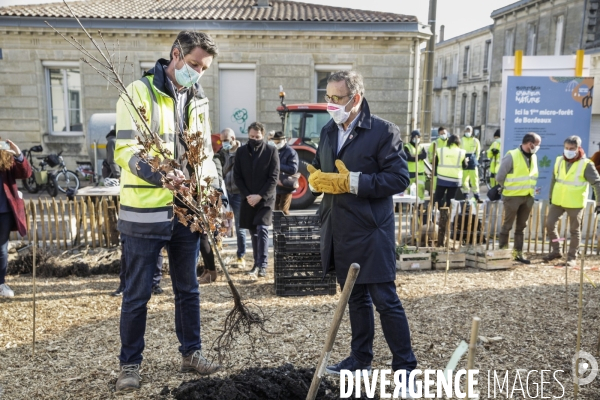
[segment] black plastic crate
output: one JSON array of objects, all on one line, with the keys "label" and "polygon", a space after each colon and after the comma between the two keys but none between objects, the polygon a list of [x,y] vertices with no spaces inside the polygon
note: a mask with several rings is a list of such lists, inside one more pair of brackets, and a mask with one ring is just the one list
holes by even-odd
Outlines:
[{"label": "black plastic crate", "polygon": [[336,280],[335,276],[331,275],[327,275],[324,279],[321,276],[312,278],[302,277],[280,278],[276,278],[275,283],[276,295],[281,296],[297,296],[320,295],[335,295],[337,291]]},{"label": "black plastic crate", "polygon": [[275,277],[276,279],[282,277],[282,278],[303,276],[304,277],[314,277],[322,275],[322,265],[320,261],[302,262],[295,261],[279,262],[275,261],[274,269]]},{"label": "black plastic crate", "polygon": [[285,216],[282,212],[278,211],[273,211],[273,227],[274,231],[279,232],[286,232],[292,229],[303,227],[306,228],[320,228],[320,217],[318,214],[312,215],[295,215]]},{"label": "black plastic crate", "polygon": [[275,265],[292,264],[315,263],[321,263],[321,256],[320,252],[304,253],[285,253],[275,252],[274,257]]},{"label": "black plastic crate", "polygon": [[276,233],[274,235],[274,253],[313,253],[320,252],[320,237],[317,235],[296,240],[291,240],[283,235]]}]

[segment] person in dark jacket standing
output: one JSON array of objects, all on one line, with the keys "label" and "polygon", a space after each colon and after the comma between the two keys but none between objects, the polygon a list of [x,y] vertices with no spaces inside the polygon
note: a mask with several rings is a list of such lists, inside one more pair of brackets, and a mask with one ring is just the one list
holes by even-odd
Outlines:
[{"label": "person in dark jacket standing", "polygon": [[[278,151],[280,163],[280,172],[276,190],[276,195],[275,210],[282,211],[285,215],[289,215],[289,211],[292,200],[292,192],[296,189],[298,180],[293,177],[298,171],[299,158],[297,153],[294,149],[287,145],[287,141],[282,131],[276,131],[272,139],[273,142]],[[296,182],[296,187],[292,184]]]},{"label": "person in dark jacket standing", "polygon": [[240,228],[250,230],[253,248],[254,264],[249,274],[265,278],[268,255],[268,227],[272,222],[272,212],[275,206],[276,186],[279,174],[279,158],[275,147],[267,145],[264,139],[264,125],[258,122],[254,122],[248,128],[248,143],[237,150],[235,157],[234,174],[234,181],[243,197],[240,214]]},{"label": "person in dark jacket standing", "polygon": [[120,179],[121,171],[120,167],[116,162],[114,157],[116,141],[116,130],[112,129],[106,136],[107,141],[106,148],[106,158],[102,164],[102,178],[109,178]]},{"label": "person in dark jacket standing", "polygon": [[232,266],[245,267],[245,261],[244,257],[246,252],[246,229],[240,228],[240,219],[242,196],[238,188],[235,183],[234,176],[235,154],[242,144],[236,138],[232,129],[226,128],[221,134],[222,145],[225,150],[224,156],[226,160],[223,169],[223,175],[230,205],[234,215],[237,240],[237,258],[235,263],[232,263]]},{"label": "person in dark jacket standing", "polygon": [[411,345],[408,321],[396,291],[395,226],[392,195],[405,191],[410,181],[406,159],[398,127],[372,114],[365,98],[362,76],[355,71],[339,71],[329,77],[325,96],[332,119],[322,129],[317,153],[311,167],[309,182],[315,192],[325,193],[319,211],[321,218],[321,256],[324,274],[334,268],[338,281],[343,288],[350,265],[357,262],[361,267],[359,275],[349,299],[349,311],[352,336],[350,356],[337,364],[327,367],[328,373],[339,374],[341,370],[370,370],[373,357],[374,324],[373,303],[379,313],[384,335],[393,355],[392,366],[394,370],[405,370],[408,376],[417,364]]},{"label": "person in dark jacket standing", "polygon": [[[32,175],[32,170],[27,160],[20,151],[19,147],[10,140],[0,141],[3,145],[0,149],[0,297],[13,297],[14,293],[5,282],[5,277],[8,264],[8,242],[11,231],[18,231],[21,236],[27,235],[27,221],[25,213],[24,203],[17,188],[16,179],[28,179]],[[8,148],[4,148],[4,142]]]}]

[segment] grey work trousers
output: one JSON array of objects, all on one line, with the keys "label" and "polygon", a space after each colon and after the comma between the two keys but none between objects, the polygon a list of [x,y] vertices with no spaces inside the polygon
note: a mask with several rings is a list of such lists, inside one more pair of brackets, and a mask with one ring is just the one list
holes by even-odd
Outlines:
[{"label": "grey work trousers", "polygon": [[584,208],[565,208],[551,204],[549,208],[546,224],[547,233],[550,240],[552,253],[560,253],[560,248],[561,242],[558,241],[559,235],[557,226],[559,220],[565,212],[566,212],[570,222],[570,239],[568,255],[568,260],[576,259],[581,237],[581,226]]},{"label": "grey work trousers", "polygon": [[508,248],[509,235],[516,218],[516,223],[514,237],[514,250],[522,253],[524,237],[524,231],[527,225],[530,214],[534,204],[534,198],[531,196],[503,196],[504,210],[504,217],[499,237],[499,246],[501,249]]}]

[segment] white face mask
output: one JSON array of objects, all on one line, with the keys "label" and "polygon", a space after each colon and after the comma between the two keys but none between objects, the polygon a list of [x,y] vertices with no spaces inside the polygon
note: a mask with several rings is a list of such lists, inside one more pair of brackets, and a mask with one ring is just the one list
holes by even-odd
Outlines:
[{"label": "white face mask", "polygon": [[184,59],[184,66],[180,69],[175,68],[175,77],[178,84],[184,87],[190,88],[200,80],[201,74],[189,66]]},{"label": "white face mask", "polygon": [[465,132],[464,136],[467,137],[471,137],[472,135],[472,133],[470,132]]},{"label": "white face mask", "polygon": [[415,137],[412,141],[412,143],[417,144],[421,143],[420,142],[420,139],[416,138]]},{"label": "white face mask", "polygon": [[572,150],[564,149],[564,156],[568,159],[572,159],[576,157],[577,155],[577,150]]},{"label": "white face mask", "polygon": [[535,146],[533,150],[531,150],[531,154],[534,154],[538,152],[541,146],[540,145],[536,145],[538,146]]},{"label": "white face mask", "polygon": [[446,133],[439,135],[440,139],[445,140],[449,139],[448,138],[448,137],[447,133]]},{"label": "white face mask", "polygon": [[345,111],[345,107],[353,101],[352,97],[349,102],[344,105],[339,105],[331,103],[327,103],[327,110],[330,115],[336,124],[342,124],[347,121],[350,115],[350,111]]}]

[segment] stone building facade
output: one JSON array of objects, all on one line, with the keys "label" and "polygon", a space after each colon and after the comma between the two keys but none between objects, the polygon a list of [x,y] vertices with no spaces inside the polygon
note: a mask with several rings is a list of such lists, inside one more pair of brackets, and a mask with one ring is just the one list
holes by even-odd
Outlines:
[{"label": "stone building facade", "polygon": [[437,43],[435,48],[434,69],[433,127],[445,126],[452,133],[460,134],[467,125],[476,126],[487,125],[488,94],[491,65],[492,34],[490,25],[475,31]]},{"label": "stone building facade", "polygon": [[[354,68],[364,75],[367,97],[374,113],[397,124],[406,135],[417,114],[415,90],[418,86],[420,57],[419,48],[430,36],[429,28],[411,16],[337,8],[278,0],[271,0],[266,8],[251,0],[239,0],[233,8],[229,1],[183,0],[172,6],[159,7],[155,0],[134,0],[114,3],[107,0],[92,0],[84,3],[73,3],[73,9],[84,25],[96,36],[99,28],[110,50],[119,43],[114,57],[119,57],[125,69],[124,79],[127,83],[137,78],[158,59],[167,57],[178,31],[190,29],[211,33],[221,52],[200,81],[211,104],[211,120],[213,132],[232,126],[243,137],[245,127],[256,119],[266,124],[268,129],[281,128],[281,121],[276,111],[280,84],[285,89],[287,104],[316,102],[322,97],[328,74],[335,70]],[[41,143],[49,153],[62,150],[68,165],[87,158],[86,134],[88,121],[94,113],[114,113],[118,92],[81,59],[81,54],[43,22],[48,22],[67,37],[71,36],[90,47],[88,40],[61,2],[37,6],[0,7],[0,137],[7,137],[26,147]],[[245,119],[232,104],[244,100]],[[182,9],[188,10],[184,17],[177,12]],[[132,9],[136,10],[135,20],[130,18]]]}]

